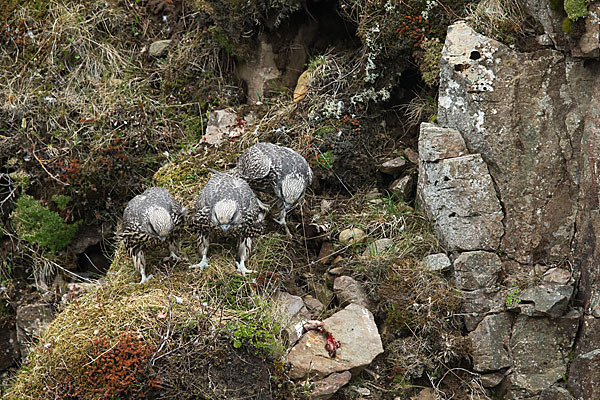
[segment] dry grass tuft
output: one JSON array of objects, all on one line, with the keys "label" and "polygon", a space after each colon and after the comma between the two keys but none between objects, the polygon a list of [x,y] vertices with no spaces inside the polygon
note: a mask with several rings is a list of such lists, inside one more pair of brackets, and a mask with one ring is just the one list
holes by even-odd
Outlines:
[{"label": "dry grass tuft", "polygon": [[526,19],[527,17],[518,0],[482,0],[478,3],[470,4],[467,10],[467,19],[475,30],[489,37],[508,44],[514,43],[518,39],[524,35],[526,26]]}]

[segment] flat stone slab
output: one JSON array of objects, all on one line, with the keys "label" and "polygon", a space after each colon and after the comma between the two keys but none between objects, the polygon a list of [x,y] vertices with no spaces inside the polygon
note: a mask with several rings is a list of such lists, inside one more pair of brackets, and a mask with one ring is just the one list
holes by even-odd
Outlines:
[{"label": "flat stone slab", "polygon": [[487,166],[479,154],[473,154],[464,156],[440,160],[436,162],[420,162],[418,189],[418,199],[434,226],[437,235],[447,251],[489,250],[494,251],[499,247],[504,230],[502,222],[503,213],[492,182]]},{"label": "flat stone slab", "polygon": [[340,344],[335,357],[331,358],[325,348],[326,340],[325,335],[319,332],[311,331],[304,334],[300,340],[291,350],[288,355],[288,361],[291,366],[289,376],[293,379],[302,378],[309,374],[319,379],[323,378],[332,373],[350,370],[351,372],[358,371],[371,363],[375,357],[383,352],[383,348],[380,336],[372,314],[368,309],[356,304],[352,304],[323,321],[326,328]]}]

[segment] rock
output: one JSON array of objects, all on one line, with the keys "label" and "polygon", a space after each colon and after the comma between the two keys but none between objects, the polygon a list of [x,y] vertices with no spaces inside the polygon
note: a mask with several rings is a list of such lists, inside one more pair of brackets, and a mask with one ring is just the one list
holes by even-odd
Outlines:
[{"label": "rock", "polygon": [[504,377],[504,373],[496,372],[494,373],[482,374],[480,377],[481,384],[486,388],[490,388],[498,386],[502,381]]},{"label": "rock", "polygon": [[314,383],[314,387],[311,391],[310,399],[320,400],[324,400],[328,399],[334,395],[338,390],[349,382],[352,376],[352,375],[349,371],[345,371],[340,373],[333,373],[321,380]]},{"label": "rock", "polygon": [[444,128],[428,123],[422,123],[420,127],[419,144],[419,149],[420,161],[425,162],[433,162],[445,159],[467,155],[468,151],[464,140],[460,132],[454,129]]},{"label": "rock", "polygon": [[517,308],[521,307],[527,303],[533,303],[534,305],[535,315],[546,315],[552,318],[556,318],[562,316],[566,310],[573,292],[573,287],[564,285],[549,286],[547,285],[541,285],[535,287],[526,289],[519,295],[520,303],[516,305]]},{"label": "rock", "polygon": [[12,366],[20,359],[20,355],[15,326],[11,323],[7,323],[0,326],[0,371],[3,371]]},{"label": "rock", "polygon": [[302,321],[309,320],[310,318],[310,314],[306,308],[303,301],[299,296],[295,296],[285,292],[278,292],[275,297],[275,308],[281,311],[275,314],[279,316],[279,322],[286,330],[290,344],[294,344],[299,339],[303,332]]},{"label": "rock", "polygon": [[211,145],[215,145],[220,143],[225,139],[237,137],[244,133],[244,127],[239,122],[237,115],[233,112],[226,110],[217,110],[211,112],[207,123],[206,133],[202,140],[204,142]]},{"label": "rock", "polygon": [[54,313],[52,307],[47,304],[32,304],[28,305],[24,305],[17,308],[16,314],[17,339],[22,357],[26,357],[29,352],[29,345],[41,334],[44,329],[54,318]]},{"label": "rock", "polygon": [[487,166],[479,154],[443,159],[433,162],[425,161],[433,159],[423,143],[428,142],[427,133],[434,131],[424,126],[419,137],[419,153],[421,157],[417,193],[417,199],[432,222],[438,237],[447,251],[491,250],[495,251],[499,246],[504,230],[502,222],[503,214]]},{"label": "rock", "polygon": [[437,400],[437,398],[435,392],[433,388],[423,388],[415,397],[411,397],[411,400]]},{"label": "rock", "polygon": [[320,281],[310,279],[308,282],[309,291],[314,294],[315,298],[316,298],[323,304],[327,307],[332,302],[334,294],[332,290],[328,289],[326,285],[325,285]]},{"label": "rock", "polygon": [[411,196],[414,186],[415,181],[412,175],[408,175],[401,178],[395,179],[390,185],[388,189],[391,194],[398,200],[404,201],[408,200]]},{"label": "rock", "polygon": [[419,156],[417,152],[410,148],[405,148],[403,152],[404,155],[409,162],[413,164],[418,165],[419,160]]},{"label": "rock", "polygon": [[334,284],[334,291],[339,301],[341,306],[345,306],[349,304],[357,304],[369,309],[372,307],[368,298],[361,284],[349,276],[340,276],[335,279]]},{"label": "rock", "polygon": [[150,56],[157,57],[161,57],[166,55],[171,44],[172,40],[162,40],[151,43],[148,53]]},{"label": "rock", "polygon": [[343,245],[357,244],[363,241],[366,236],[365,232],[358,228],[349,228],[351,229],[346,229],[342,231],[339,235],[339,240]]},{"label": "rock", "polygon": [[554,283],[565,285],[572,281],[571,274],[569,270],[558,268],[552,268],[544,273],[543,279],[545,282]]},{"label": "rock", "polygon": [[391,160],[389,160],[380,165],[379,170],[383,173],[390,175],[397,175],[405,169],[406,165],[406,160],[402,157],[398,157]]},{"label": "rock", "polygon": [[361,396],[366,397],[366,396],[370,396],[371,392],[368,388],[362,387],[354,387],[353,390]]},{"label": "rock", "polygon": [[324,320],[325,327],[341,345],[335,357],[331,358],[325,349],[326,340],[322,333],[311,331],[304,334],[300,340],[291,350],[288,355],[288,361],[291,366],[289,376],[293,379],[303,378],[308,374],[321,378],[333,373],[348,370],[357,372],[372,362],[375,357],[383,352],[382,342],[372,315],[368,309],[356,304],[351,304],[344,309]]},{"label": "rock", "polygon": [[471,342],[474,370],[480,372],[496,371],[511,366],[511,360],[507,351],[511,330],[511,325],[509,313],[501,313],[499,314],[486,316],[474,331],[470,332],[468,336]]},{"label": "rock", "polygon": [[575,399],[568,390],[558,385],[556,385],[544,390],[539,396],[538,400],[573,400]]},{"label": "rock", "polygon": [[547,36],[551,39],[553,44],[559,47],[565,44],[565,34],[562,26],[563,16],[560,10],[554,10],[552,4],[543,0],[523,0],[522,4],[527,14],[543,27],[546,36]]},{"label": "rock", "polygon": [[426,270],[434,272],[440,271],[439,272],[445,271],[450,269],[452,265],[448,257],[445,253],[439,253],[437,254],[432,254],[424,257],[423,261],[423,265]]},{"label": "rock", "polygon": [[331,257],[334,252],[333,245],[331,242],[323,242],[320,249],[318,257],[318,263],[323,265],[328,263],[329,262]]},{"label": "rock", "polygon": [[513,326],[509,347],[512,351],[513,361],[513,369],[509,381],[512,391],[520,395],[524,393],[537,393],[550,387],[566,374],[569,355],[578,329],[579,321],[579,313],[574,311],[563,317],[554,319],[530,317],[522,315],[517,316]]},{"label": "rock", "polygon": [[598,368],[600,361],[600,348],[591,351],[587,353],[578,355],[575,359],[572,366],[569,371],[568,386],[571,392],[576,398],[595,399],[600,398],[600,372]]},{"label": "rock", "polygon": [[394,246],[394,240],[387,238],[383,238],[377,240],[369,245],[362,255],[364,257],[377,257],[381,255],[385,252],[393,248]]},{"label": "rock", "polygon": [[[523,264],[533,264],[540,259],[547,263],[560,262],[571,250],[577,212],[578,182],[588,177],[580,171],[592,165],[594,158],[581,162],[575,160],[589,150],[593,153],[595,145],[579,143],[591,97],[594,92],[593,80],[597,73],[597,66],[588,67],[582,62],[565,58],[563,53],[549,49],[531,53],[519,53],[498,42],[475,33],[464,21],[450,25],[443,51],[441,65],[438,117],[438,123],[460,131],[471,153],[479,153],[486,162],[505,211],[504,226],[505,231],[501,245],[507,255]],[[548,1],[530,0],[536,3],[548,7]],[[594,138],[591,131],[585,138]],[[532,79],[520,79],[525,75]]]},{"label": "rock", "polygon": [[344,274],[347,270],[348,269],[344,266],[340,266],[338,267],[330,268],[328,271],[328,273],[334,276],[340,276]]},{"label": "rock", "polygon": [[483,251],[474,251],[472,252],[465,252],[459,255],[454,262],[454,271],[457,287],[464,290],[475,290],[493,286],[497,282],[498,276],[502,268],[502,264],[497,254]]},{"label": "rock", "polygon": [[297,84],[294,91],[293,96],[293,102],[297,102],[303,99],[308,91],[309,85],[310,75],[307,69],[298,77]]},{"label": "rock", "polygon": [[462,292],[462,300],[460,308],[465,324],[466,329],[470,332],[473,331],[486,315],[493,313],[498,313],[504,310],[506,297],[500,289],[494,287],[471,291]]},{"label": "rock", "polygon": [[600,28],[599,24],[600,16],[600,4],[594,3],[589,5],[588,10],[589,14],[585,19],[585,32],[579,40],[577,48],[573,50],[574,55],[595,58],[599,56],[600,42]]},{"label": "rock", "polygon": [[324,305],[317,299],[309,295],[306,295],[303,300],[305,305],[309,312],[310,312],[314,315],[318,315],[324,311]]},{"label": "rock", "polygon": [[276,56],[273,50],[273,46],[269,43],[265,37],[260,37],[260,46],[254,54],[254,57],[239,65],[236,72],[240,78],[246,82],[248,95],[247,100],[249,104],[253,104],[257,101],[259,101],[265,97],[265,84],[269,81],[277,79],[281,76],[281,72],[277,67]]}]

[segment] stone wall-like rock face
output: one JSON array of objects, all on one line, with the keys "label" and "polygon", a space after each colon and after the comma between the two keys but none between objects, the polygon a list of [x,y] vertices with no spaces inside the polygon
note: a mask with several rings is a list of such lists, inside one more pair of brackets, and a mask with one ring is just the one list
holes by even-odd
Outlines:
[{"label": "stone wall-like rock face", "polygon": [[[450,26],[442,57],[438,117],[441,128],[425,124],[421,128],[418,198],[432,220],[440,239],[452,257],[456,284],[463,292],[462,312],[471,343],[474,369],[482,373],[482,385],[495,388],[495,393],[509,399],[592,398],[600,396],[600,370],[595,367],[600,359],[600,336],[596,332],[600,325],[600,251],[596,238],[600,236],[600,62],[575,58],[552,49],[523,54],[476,33],[462,22]],[[498,236],[488,234],[487,243],[470,240],[470,247],[455,242],[457,223],[443,217],[452,212],[464,216],[481,216],[489,207],[491,197],[499,201],[500,219],[484,218],[463,230],[460,239],[479,237],[472,232],[501,232]],[[447,173],[450,164],[470,157],[469,172],[461,175]],[[456,195],[459,184],[472,189]],[[488,180],[491,184],[473,185]],[[478,156],[482,163],[473,162]],[[500,226],[490,231],[489,226]]]},{"label": "stone wall-like rock face", "polygon": [[560,52],[548,50],[531,53],[518,53],[500,43],[476,33],[465,22],[450,26],[442,57],[438,120],[441,125],[459,130],[463,136],[470,152],[481,154],[495,183],[505,211],[504,227],[505,231],[501,246],[507,254],[522,263],[553,262],[568,254],[575,231],[577,200],[578,168],[572,163],[574,156],[573,139],[582,128],[586,99],[590,97],[592,73],[579,61],[570,61]]}]

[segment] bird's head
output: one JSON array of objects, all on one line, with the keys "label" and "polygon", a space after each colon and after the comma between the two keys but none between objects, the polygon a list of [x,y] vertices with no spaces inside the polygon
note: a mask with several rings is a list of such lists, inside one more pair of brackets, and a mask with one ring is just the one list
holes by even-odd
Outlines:
[{"label": "bird's head", "polygon": [[296,175],[289,174],[282,180],[281,187],[281,193],[284,206],[287,211],[298,203],[302,199],[306,187],[305,182],[303,179]]},{"label": "bird's head", "polygon": [[227,199],[228,200],[222,200],[216,203],[213,210],[211,218],[214,225],[221,228],[223,232],[227,231],[231,227],[240,224],[240,215],[237,203],[235,201]]},{"label": "bird's head", "polygon": [[149,233],[157,238],[163,242],[171,232],[173,228],[173,222],[171,218],[170,214],[165,208],[153,206],[149,208],[148,213],[148,223]]}]

